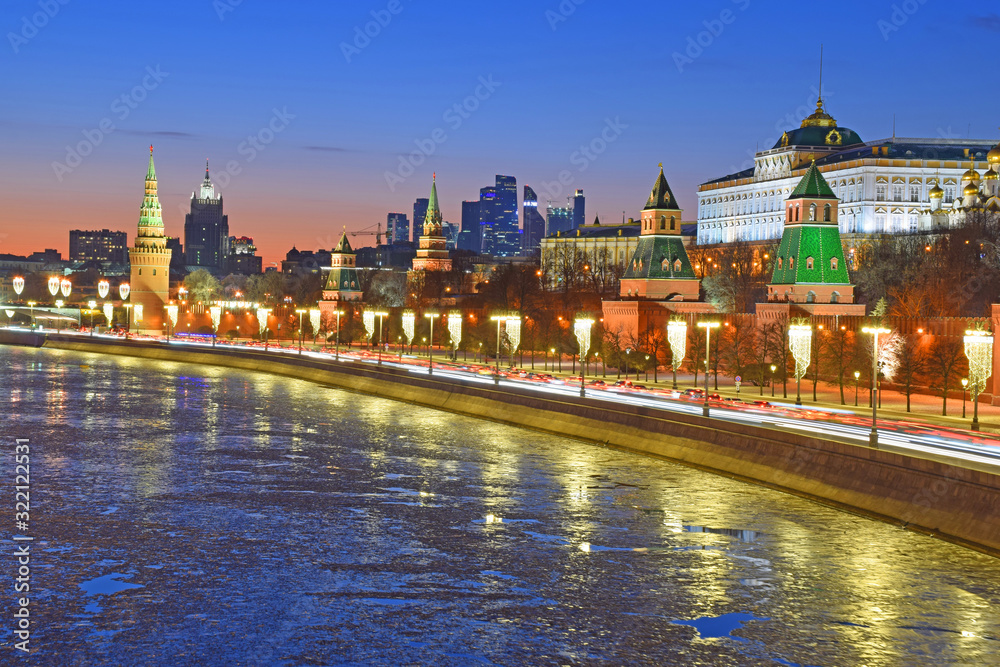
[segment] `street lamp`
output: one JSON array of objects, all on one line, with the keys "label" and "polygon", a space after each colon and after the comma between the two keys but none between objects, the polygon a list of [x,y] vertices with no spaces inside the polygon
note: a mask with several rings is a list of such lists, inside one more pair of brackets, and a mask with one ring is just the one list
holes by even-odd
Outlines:
[{"label": "street lamp", "polygon": [[29,309],[29,315],[31,322],[31,328],[34,329],[35,323],[33,317],[33,307],[38,302],[32,301],[28,301]]},{"label": "street lamp", "polygon": [[965,419],[966,417],[966,398],[968,383],[969,382],[967,378],[963,378],[961,381],[963,388],[963,395],[962,418]]},{"label": "street lamp", "polygon": [[[56,328],[56,332],[59,333],[61,329],[61,316],[57,312],[56,317],[57,326]],[[63,300],[56,300],[55,305],[57,310],[61,310],[64,304]]]},{"label": "street lamp", "polygon": [[812,330],[808,324],[801,323],[789,325],[789,347],[795,361],[796,394],[796,405],[802,406],[800,389],[801,381],[807,370],[810,363]]},{"label": "street lamp", "polygon": [[17,296],[20,297],[24,289],[25,285],[25,279],[21,276],[15,276],[12,281],[13,287]]},{"label": "street lamp", "polygon": [[703,409],[703,417],[709,417],[709,380],[710,358],[710,333],[713,328],[719,328],[721,324],[717,321],[705,321],[697,323],[697,326],[705,328],[706,332],[706,345],[705,368],[705,399]]},{"label": "street lamp", "polygon": [[87,305],[89,310],[91,326],[90,331],[90,336],[93,337],[94,325],[94,312],[97,306],[97,302],[94,300],[90,300]]},{"label": "street lamp", "polygon": [[403,312],[401,320],[403,333],[406,338],[408,346],[412,346],[415,335],[415,312],[411,310],[407,310]]},{"label": "street lamp", "polygon": [[854,371],[853,375],[854,375],[856,386],[855,407],[858,407],[858,393],[859,385],[860,371]]},{"label": "street lamp", "polygon": [[453,349],[453,360],[457,360],[457,352],[462,336],[462,314],[460,310],[453,310],[448,313],[448,321],[447,323]]},{"label": "street lamp", "polygon": [[777,366],[773,364],[770,367],[771,374],[771,378],[770,382],[772,391],[772,397],[776,396],[775,395],[774,376]]},{"label": "street lamp", "polygon": [[631,348],[626,348],[625,371],[626,381],[628,381],[629,371],[628,366],[628,362],[631,351]]},{"label": "street lamp", "polygon": [[130,292],[130,285],[127,283],[121,283],[119,286],[119,294],[122,301],[128,299]]},{"label": "street lamp", "polygon": [[671,362],[673,373],[673,389],[677,389],[677,372],[681,365],[686,354],[687,338],[687,322],[682,319],[676,319],[669,322],[667,327],[668,337],[668,342],[670,346],[672,355]]},{"label": "street lamp", "polygon": [[54,276],[49,278],[47,285],[49,291],[53,298],[55,298],[59,291],[60,287],[60,279]]},{"label": "street lamp", "polygon": [[872,397],[872,429],[870,435],[870,444],[872,448],[878,449],[877,416],[877,407],[878,403],[877,398],[879,390],[878,375],[878,340],[879,334],[890,334],[891,330],[881,327],[863,327],[862,332],[873,334],[873,362],[872,366],[873,386],[874,393]]},{"label": "street lamp", "polygon": [[339,309],[332,312],[337,318],[336,326],[337,326],[335,349],[335,360],[339,361],[339,348],[340,326],[340,319],[344,312],[344,311]]},{"label": "street lamp", "polygon": [[98,293],[101,299],[106,299],[110,291],[110,285],[109,280],[103,279],[98,282]]},{"label": "street lamp", "polygon": [[592,327],[595,321],[587,316],[576,317],[574,324],[574,330],[579,345],[581,378],[580,376],[580,396],[585,397],[585,382],[584,378],[585,374],[584,361],[590,349],[591,343]]},{"label": "street lamp", "polygon": [[167,314],[167,322],[168,326],[167,333],[167,340],[170,341],[171,331],[176,334],[176,328],[179,312],[179,306],[175,304],[169,304],[164,307]]},{"label": "street lamp", "polygon": [[388,313],[383,311],[378,311],[371,314],[378,318],[378,342],[379,340],[378,365],[382,365],[382,334],[383,318],[389,315]]},{"label": "street lamp", "polygon": [[428,349],[429,357],[429,375],[433,375],[433,344],[434,322],[436,318],[440,317],[440,314],[435,312],[429,312],[424,314],[424,317],[429,319],[430,325],[430,340]]},{"label": "street lamp", "polygon": [[[499,314],[490,316],[492,320],[497,322],[497,355],[495,361],[495,368],[494,381],[497,386],[499,383],[499,362],[501,346],[501,323],[506,323],[509,334],[513,334],[515,326],[517,329],[517,336],[519,339],[520,316],[509,312],[508,314]],[[511,350],[513,364],[513,353],[517,346],[512,339]]]},{"label": "street lamp", "polygon": [[969,362],[969,381],[974,409],[974,415],[971,427],[973,431],[979,431],[978,412],[978,397],[985,388],[985,384],[992,372],[993,335],[983,330],[968,330],[965,337],[965,353]]},{"label": "street lamp", "polygon": [[303,345],[303,318],[304,314],[308,312],[306,309],[296,309],[295,312],[300,315],[299,330],[299,354],[302,355]]},{"label": "street lamp", "polygon": [[71,293],[72,289],[72,282],[68,279],[63,279],[60,283],[60,291],[63,297],[68,299]]},{"label": "street lamp", "polygon": [[314,346],[316,341],[321,324],[321,310],[317,309],[309,309],[310,321],[314,339]]}]

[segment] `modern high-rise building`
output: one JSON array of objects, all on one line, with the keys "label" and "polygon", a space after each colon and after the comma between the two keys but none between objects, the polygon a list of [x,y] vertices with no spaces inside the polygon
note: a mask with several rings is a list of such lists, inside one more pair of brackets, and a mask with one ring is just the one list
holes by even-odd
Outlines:
[{"label": "modern high-rise building", "polygon": [[158,199],[157,182],[153,157],[153,147],[150,145],[150,155],[145,184],[145,195],[141,208],[138,230],[133,247],[129,249],[131,272],[130,318],[132,330],[156,335],[162,332],[165,305],[169,297],[169,269],[171,254],[164,232],[161,206]]},{"label": "modern high-rise building", "polygon": [[388,244],[397,244],[409,242],[411,233],[409,220],[405,213],[389,213],[387,217],[387,231],[386,240]]},{"label": "modern high-rise building", "polygon": [[494,229],[496,222],[497,197],[496,188],[491,186],[480,189],[479,212],[479,232],[480,244],[479,253],[494,255],[494,246],[495,242]]},{"label": "modern high-rise building", "polygon": [[73,262],[85,262],[92,261],[122,264],[127,263],[128,250],[127,233],[104,229],[91,231],[87,230],[71,230],[69,240],[69,259]]},{"label": "modern high-rise building", "polygon": [[573,197],[571,198],[573,211],[573,228],[578,229],[586,225],[585,204],[585,198],[582,189],[577,189]]},{"label": "modern high-rise building", "polygon": [[523,203],[523,250],[525,254],[529,254],[540,247],[541,240],[545,234],[545,219],[538,211],[538,198],[531,186],[525,185]]},{"label": "modern high-rise building", "polygon": [[553,236],[557,234],[566,234],[573,229],[574,220],[573,213],[573,209],[568,207],[553,207],[550,201],[547,207],[546,215],[547,219],[546,228],[546,236]]},{"label": "modern high-rise building", "polygon": [[410,236],[410,240],[417,245],[420,235],[421,236],[426,215],[428,209],[429,199],[425,198],[419,198],[414,201],[412,228]]},{"label": "modern high-rise building", "polygon": [[477,253],[481,252],[480,220],[480,201],[462,201],[462,208],[461,229],[457,243],[457,248],[460,250],[472,251]]},{"label": "modern high-rise building", "polygon": [[229,238],[230,253],[227,260],[226,272],[231,274],[252,275],[262,273],[262,258],[256,255],[256,248],[253,237],[237,237],[233,236]]},{"label": "modern high-rise building", "polygon": [[191,198],[191,212],[185,216],[185,234],[184,245],[187,264],[207,269],[216,273],[224,272],[229,253],[228,244],[229,236],[228,217],[223,212],[223,200],[221,194],[217,197],[214,185],[210,179],[207,162],[205,176],[198,192],[193,192]]},{"label": "modern high-rise building", "polygon": [[496,205],[495,214],[497,223],[494,229],[495,240],[494,245],[494,256],[507,257],[519,255],[521,251],[521,232],[519,223],[517,187],[516,178],[512,176],[496,175]]}]

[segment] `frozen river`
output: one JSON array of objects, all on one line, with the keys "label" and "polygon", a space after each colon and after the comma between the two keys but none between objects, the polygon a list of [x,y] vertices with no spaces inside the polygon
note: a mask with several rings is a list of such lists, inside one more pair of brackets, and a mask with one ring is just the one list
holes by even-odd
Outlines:
[{"label": "frozen river", "polygon": [[264,374],[53,351],[0,347],[0,393],[6,509],[0,581],[4,664],[12,664],[13,553],[14,438],[31,441],[33,665],[324,665],[328,664],[505,665],[983,665],[1000,663],[1000,560],[783,494],[634,454]]}]

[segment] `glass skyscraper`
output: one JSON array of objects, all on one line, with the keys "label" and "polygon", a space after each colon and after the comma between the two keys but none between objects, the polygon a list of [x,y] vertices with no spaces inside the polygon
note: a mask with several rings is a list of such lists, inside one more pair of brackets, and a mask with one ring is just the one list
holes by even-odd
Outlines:
[{"label": "glass skyscraper", "polygon": [[409,221],[407,215],[403,213],[389,213],[387,217],[387,234],[386,239],[388,244],[398,244],[408,242],[410,237],[410,230]]},{"label": "glass skyscraper", "polygon": [[414,204],[413,211],[413,220],[412,229],[410,237],[411,242],[417,244],[420,236],[422,235],[423,227],[427,212],[429,203],[429,198],[417,198]]},{"label": "glass skyscraper", "polygon": [[540,248],[541,239],[545,236],[545,220],[538,210],[538,199],[536,194],[530,186],[525,185],[523,203],[523,250],[526,255]]},{"label": "glass skyscraper", "polygon": [[461,229],[456,246],[460,250],[466,250],[478,253],[481,251],[480,218],[480,201],[462,201],[462,208]]}]

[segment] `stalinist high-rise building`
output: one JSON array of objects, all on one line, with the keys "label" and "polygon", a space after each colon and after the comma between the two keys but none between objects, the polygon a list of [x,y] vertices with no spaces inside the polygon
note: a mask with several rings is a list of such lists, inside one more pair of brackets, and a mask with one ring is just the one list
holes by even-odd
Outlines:
[{"label": "stalinist high-rise building", "polygon": [[169,268],[172,251],[166,246],[161,206],[158,199],[156,174],[153,159],[153,147],[150,145],[150,155],[145,184],[145,194],[141,208],[137,234],[134,245],[129,251],[131,270],[131,328],[135,333],[161,334],[163,327],[164,307],[169,297]]}]

